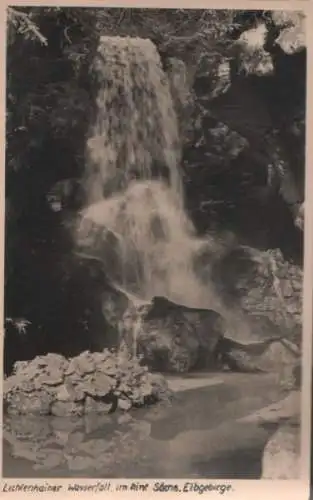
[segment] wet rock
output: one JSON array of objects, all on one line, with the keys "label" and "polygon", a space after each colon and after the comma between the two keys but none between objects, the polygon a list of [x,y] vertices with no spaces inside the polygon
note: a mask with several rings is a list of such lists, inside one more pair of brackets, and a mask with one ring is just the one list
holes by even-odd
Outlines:
[{"label": "wet rock", "polygon": [[168,78],[175,108],[179,121],[181,136],[186,139],[191,132],[190,127],[192,121],[191,117],[194,106],[194,97],[191,88],[191,82],[192,78],[184,61],[175,57],[166,59],[166,71]]},{"label": "wet rock", "polygon": [[66,374],[65,377],[65,382],[71,385],[75,388],[78,388],[87,377],[85,377],[81,375],[76,372],[74,372],[69,375]]},{"label": "wet rock", "polygon": [[254,356],[250,356],[246,353],[238,349],[231,349],[227,354],[222,361],[225,368],[234,372],[248,373],[252,373],[262,371],[259,367],[258,363]]},{"label": "wet rock", "polygon": [[68,362],[64,356],[54,353],[50,353],[44,356],[38,356],[31,360],[28,365],[27,370],[33,369],[43,371],[52,376],[55,374],[63,373],[63,372],[66,367]]},{"label": "wet rock", "polygon": [[168,76],[172,96],[178,112],[184,110],[190,104],[191,98],[191,91],[190,87],[191,79],[189,76],[187,67],[185,63],[180,59],[173,57],[167,59],[166,64],[166,72]]},{"label": "wet rock", "polygon": [[61,370],[57,370],[54,372],[45,372],[41,375],[39,375],[36,379],[36,383],[37,387],[39,387],[43,385],[52,386],[57,386],[61,384],[62,384],[64,378],[63,373]]},{"label": "wet rock", "polygon": [[30,414],[47,415],[49,414],[52,400],[50,395],[44,391],[35,391],[30,393],[26,392],[16,391],[10,395],[8,402],[9,404],[7,409],[8,413],[13,414],[19,414],[28,415]]},{"label": "wet rock", "polygon": [[129,411],[131,409],[132,405],[130,399],[126,398],[119,398],[118,401],[118,408],[123,411]]},{"label": "wet rock", "polygon": [[264,252],[247,247],[238,247],[222,258],[215,266],[213,278],[225,300],[240,308],[251,318],[266,316],[275,330],[284,333],[287,338],[301,327],[302,303],[302,288],[303,274],[300,267],[285,261],[280,251],[275,249]]},{"label": "wet rock", "polygon": [[167,380],[161,375],[157,373],[154,373],[150,375],[150,381],[152,386],[152,390],[151,397],[157,401],[160,401],[164,403],[164,402],[169,401],[172,396],[172,392],[170,390]]},{"label": "wet rock", "polygon": [[231,68],[230,64],[228,60],[222,60],[217,66],[216,68],[214,84],[215,84],[211,93],[210,98],[215,98],[224,93],[228,90],[231,84]]},{"label": "wet rock", "polygon": [[84,413],[103,413],[114,412],[117,408],[124,409],[127,404],[122,402],[118,406],[118,400],[127,400],[131,406],[139,406],[157,401],[161,397],[161,393],[152,382],[146,366],[142,366],[138,358],[131,357],[127,350],[123,355],[106,350],[98,353],[91,353],[87,351],[67,362],[62,361],[63,372],[60,368],[61,364],[55,365],[57,370],[55,374],[47,372],[47,359],[40,360],[35,377],[33,371],[38,359],[18,365],[16,373],[6,379],[4,385],[4,395],[5,411],[11,414],[25,414],[29,413],[44,414],[51,414],[57,417],[71,417],[80,416]]},{"label": "wet rock", "polygon": [[230,161],[238,157],[243,150],[248,147],[248,141],[237,133],[237,132],[230,130],[228,126],[220,122],[218,122],[215,127],[208,131],[208,135],[206,139],[210,144],[212,149],[212,152],[216,151],[216,155],[224,158],[224,162],[226,158]]},{"label": "wet rock", "polygon": [[262,460],[262,479],[270,479],[274,480],[285,479],[298,479],[300,472],[300,425],[294,424],[295,425],[287,424],[280,427],[269,440],[265,447]]},{"label": "wet rock", "polygon": [[72,359],[71,360],[67,369],[65,372],[66,375],[70,375],[74,373],[78,375],[83,376],[83,375],[93,373],[95,369],[95,364],[92,356],[90,352],[89,351],[85,351],[78,356]]},{"label": "wet rock", "polygon": [[258,360],[258,366],[264,370],[273,372],[277,373],[279,382],[285,389],[289,389],[294,387],[294,382],[293,371],[298,361],[298,357],[281,341],[273,342],[269,347]]},{"label": "wet rock", "polygon": [[149,311],[143,318],[142,327],[138,337],[138,351],[143,354],[144,361],[152,368],[159,371],[186,372],[197,366],[208,366],[213,363],[212,355],[218,340],[226,330],[223,319],[216,311],[201,309],[193,309],[170,301],[163,297],[154,297]]},{"label": "wet rock", "polygon": [[[179,332],[175,331],[175,322],[168,321],[165,325],[165,319],[150,321],[149,325],[145,324],[144,328],[138,340],[138,352],[142,354],[145,361],[152,369],[163,371],[175,371],[173,372],[189,371],[196,362],[198,353],[199,345],[198,340],[185,333],[183,327]],[[183,347],[177,346],[179,342],[184,343]],[[175,334],[179,337],[175,340]]]},{"label": "wet rock", "polygon": [[85,397],[85,394],[81,387],[77,386],[74,385],[68,382],[66,382],[66,383],[60,386],[56,392],[55,397],[56,401],[63,401],[76,402],[83,401]]},{"label": "wet rock", "polygon": [[112,411],[114,403],[112,402],[106,402],[100,399],[94,399],[93,397],[87,396],[85,402],[85,406],[84,408],[85,414],[90,413],[97,413],[108,414]]},{"label": "wet rock", "polygon": [[85,393],[91,396],[100,398],[105,396],[109,394],[115,385],[114,380],[110,377],[103,373],[99,372],[95,372],[86,383],[81,386]]},{"label": "wet rock", "polygon": [[16,362],[14,368],[14,375],[8,378],[4,388],[5,394],[16,389],[19,389],[24,392],[40,391],[44,385],[53,387],[62,383],[64,378],[63,373],[64,368],[67,362],[64,357],[56,354],[49,354],[45,356],[39,356],[28,362]]},{"label": "wet rock", "polygon": [[64,373],[65,376],[69,376],[75,373],[76,373],[76,366],[75,359],[70,359],[67,367]]},{"label": "wet rock", "polygon": [[225,93],[229,89],[231,82],[231,68],[228,60],[221,57],[218,57],[214,60],[204,52],[199,59],[193,80],[194,80],[193,87],[197,97],[201,99],[201,101],[209,101]]},{"label": "wet rock", "polygon": [[84,409],[84,407],[82,403],[75,402],[69,401],[55,401],[51,406],[51,411],[52,415],[59,417],[74,416],[79,416],[83,415]]},{"label": "wet rock", "polygon": [[274,68],[272,59],[271,55],[263,50],[259,50],[256,54],[247,52],[242,56],[241,61],[241,71],[245,72],[248,75],[252,75],[261,76],[270,75],[274,73]]}]

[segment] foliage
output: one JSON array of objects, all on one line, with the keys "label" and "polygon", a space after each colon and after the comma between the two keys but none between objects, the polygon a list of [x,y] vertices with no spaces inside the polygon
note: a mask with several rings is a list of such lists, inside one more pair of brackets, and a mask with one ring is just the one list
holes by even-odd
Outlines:
[{"label": "foliage", "polygon": [[102,33],[114,35],[118,32],[119,36],[138,36],[144,38],[149,38],[156,43],[160,51],[171,52],[184,57],[188,51],[193,52],[197,49],[215,54],[219,54],[230,43],[229,31],[233,30],[236,26],[233,19],[235,11],[231,10],[167,9],[138,9],[108,9],[100,13],[98,25]]},{"label": "foliage", "polygon": [[16,35],[23,35],[24,39],[38,40],[42,45],[47,45],[47,39],[41,34],[36,25],[32,20],[32,15],[15,9],[8,6],[7,12],[8,24],[8,41],[9,45],[13,43]]},{"label": "foliage", "polygon": [[[97,40],[93,35],[92,24],[88,25],[87,21],[91,21],[90,10],[79,9],[41,8],[31,7],[22,9],[8,9],[7,91],[7,169],[25,168],[25,149],[39,149],[47,135],[56,133],[61,136],[76,127],[88,108],[88,95],[83,86],[79,84],[82,68],[92,53],[92,43]],[[67,130],[63,129],[67,119]]]}]

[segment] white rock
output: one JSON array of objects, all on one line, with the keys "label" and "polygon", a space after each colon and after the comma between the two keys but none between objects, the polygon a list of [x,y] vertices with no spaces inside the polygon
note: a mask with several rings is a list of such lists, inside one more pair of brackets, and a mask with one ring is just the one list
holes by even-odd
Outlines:
[{"label": "white rock", "polygon": [[265,447],[262,462],[262,479],[269,479],[273,480],[284,479],[298,479],[300,471],[300,427],[293,427],[285,425],[278,429],[270,439]]}]

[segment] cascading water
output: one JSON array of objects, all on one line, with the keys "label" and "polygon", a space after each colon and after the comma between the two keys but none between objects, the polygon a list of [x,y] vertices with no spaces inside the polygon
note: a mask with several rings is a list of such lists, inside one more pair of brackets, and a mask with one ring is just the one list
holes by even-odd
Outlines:
[{"label": "cascading water", "polygon": [[97,76],[99,87],[97,99],[97,113],[95,121],[91,128],[88,144],[88,169],[86,178],[88,203],[96,202],[111,196],[113,192],[127,188],[133,179],[148,180],[166,174],[174,196],[178,201],[182,201],[182,182],[177,167],[180,157],[178,130],[176,118],[171,99],[167,78],[162,70],[158,53],[151,41],[137,38],[102,37],[94,63],[94,71]]},{"label": "cascading water", "polygon": [[85,179],[86,203],[81,226],[81,238],[89,237],[93,241],[88,223],[102,235],[108,232],[114,236],[114,263],[103,260],[108,275],[123,288],[147,300],[156,295],[164,295],[172,300],[195,306],[210,307],[212,298],[196,278],[193,269],[194,256],[203,243],[195,238],[194,229],[184,210],[182,177],[179,170],[180,154],[177,119],[174,110],[167,77],[163,71],[157,50],[151,41],[134,38],[102,37],[94,63],[99,87],[96,105],[96,118],[90,129],[90,137],[87,144],[87,166]]}]

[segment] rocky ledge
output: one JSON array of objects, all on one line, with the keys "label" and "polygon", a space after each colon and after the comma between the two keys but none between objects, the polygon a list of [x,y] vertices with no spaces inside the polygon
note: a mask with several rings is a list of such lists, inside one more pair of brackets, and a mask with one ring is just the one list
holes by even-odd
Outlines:
[{"label": "rocky ledge", "polygon": [[124,354],[119,356],[115,353],[108,350],[93,353],[86,351],[71,359],[67,359],[61,355],[51,353],[44,356],[38,356],[31,361],[15,362],[14,373],[4,380],[3,390],[5,411],[10,414],[32,414],[61,416],[79,416],[93,412],[106,413],[111,413],[117,410],[127,411],[134,407],[138,407],[151,404],[169,397],[169,390],[165,380],[160,374],[150,374],[146,366],[142,366],[137,358],[131,359]]},{"label": "rocky ledge", "polygon": [[301,447],[301,418],[300,414],[301,402],[301,394],[300,390],[295,390],[290,392],[288,396],[274,408],[271,408],[271,415],[269,421],[276,422],[280,424],[267,443],[265,447],[262,459],[262,479],[272,480],[285,479],[298,479],[301,468],[300,459],[301,455],[300,451]]}]

